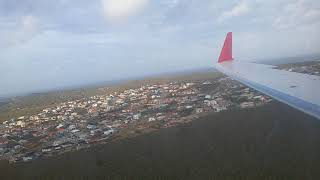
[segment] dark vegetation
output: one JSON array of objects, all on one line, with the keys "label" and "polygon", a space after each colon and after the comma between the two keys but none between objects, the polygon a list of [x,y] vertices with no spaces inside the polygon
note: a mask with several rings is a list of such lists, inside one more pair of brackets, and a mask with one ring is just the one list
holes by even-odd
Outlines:
[{"label": "dark vegetation", "polygon": [[234,110],[210,114],[190,123],[177,127],[163,129],[134,137],[120,140],[88,149],[65,154],[47,159],[41,159],[26,163],[10,164],[1,161],[0,168],[0,179],[132,179],[265,179],[320,179],[320,121],[280,103],[275,102],[265,106],[252,109]]}]

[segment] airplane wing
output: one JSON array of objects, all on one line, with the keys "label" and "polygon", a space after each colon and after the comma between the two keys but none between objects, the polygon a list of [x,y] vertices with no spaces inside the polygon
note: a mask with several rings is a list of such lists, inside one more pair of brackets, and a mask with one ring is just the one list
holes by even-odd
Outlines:
[{"label": "airplane wing", "polygon": [[295,108],[315,117],[320,119],[320,76],[316,76],[276,69],[275,66],[254,63],[244,62],[233,60],[232,53],[232,32],[229,32],[225,40],[218,62],[215,64],[215,68],[231,78],[259,91]]}]

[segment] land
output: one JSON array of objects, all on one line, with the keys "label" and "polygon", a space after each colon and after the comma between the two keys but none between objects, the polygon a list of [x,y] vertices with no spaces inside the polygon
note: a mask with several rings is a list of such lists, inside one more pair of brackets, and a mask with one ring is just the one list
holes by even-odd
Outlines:
[{"label": "land", "polygon": [[166,83],[176,81],[174,82],[192,81],[208,79],[208,80],[212,80],[222,76],[222,74],[212,70],[206,70],[200,71],[181,73],[174,75],[164,75],[147,78],[143,79],[132,80],[122,81],[124,82],[108,85],[99,85],[92,87],[74,89],[70,90],[56,91],[44,93],[35,93],[30,95],[24,96],[19,96],[11,98],[6,99],[0,107],[0,123],[13,117],[19,117],[25,115],[31,115],[36,113],[47,107],[52,107],[56,105],[67,101],[71,101],[84,98],[89,98],[96,95],[103,95],[132,88],[137,88],[145,84]]},{"label": "land", "polygon": [[[223,77],[223,75],[215,71],[204,69],[206,70],[192,72],[176,74],[176,75],[157,76],[145,79],[141,79],[124,81],[120,83],[108,85],[99,85],[95,87],[81,88],[70,90],[56,91],[44,93],[35,93],[30,95],[24,96],[19,96],[12,98],[0,99],[0,123],[10,118],[15,117],[19,117],[25,115],[31,115],[36,113],[40,111],[46,107],[54,106],[60,103],[67,101],[71,101],[83,98],[88,98],[95,95],[102,95],[124,90],[126,89],[139,87],[145,84],[166,83],[174,81],[179,82],[187,81],[206,80],[213,80],[219,77]],[[276,66],[280,69],[297,72],[304,73],[308,73],[314,75],[319,75],[320,71],[320,65],[319,61],[309,61],[305,62],[285,63]],[[314,59],[316,57],[311,57]],[[301,57],[298,58],[301,60]]]},{"label": "land", "polygon": [[108,142],[135,136],[139,134],[150,132],[163,128],[167,128],[190,122],[208,113],[213,112],[218,113],[229,109],[246,108],[254,108],[271,102],[271,98],[261,94],[227,77],[217,74],[208,78],[197,80],[163,81],[159,81],[152,83],[147,82],[137,87],[128,87],[104,94],[61,102],[51,106],[47,106],[31,115],[25,115],[18,117],[13,117],[3,122],[0,126],[0,159],[7,160],[11,163],[31,161],[40,158],[45,158],[90,147]]},{"label": "land", "polygon": [[320,125],[319,121],[281,103],[274,102],[267,105],[252,109],[241,109],[226,111],[219,113],[211,113],[189,123],[143,134],[130,138],[114,141],[87,149],[63,154],[58,156],[23,163],[9,164],[3,161],[0,165],[1,172],[0,179],[90,179],[223,179],[319,179],[320,157]]},{"label": "land", "polygon": [[[3,119],[0,128],[0,167],[6,172],[2,176],[7,179],[35,178],[68,179],[72,177],[117,178],[142,179],[147,177],[176,178],[206,179],[213,177],[242,177],[246,179],[268,178],[305,179],[305,177],[320,177],[316,170],[319,165],[320,158],[316,152],[319,150],[319,122],[315,119],[275,101],[271,98],[213,71],[195,73],[132,81],[112,86],[48,93],[15,98],[0,107]],[[277,68],[316,75],[320,69],[319,62],[284,65]]]},{"label": "land", "polygon": [[277,67],[280,69],[286,70],[292,72],[302,73],[312,75],[320,76],[320,61],[310,61],[306,62],[301,62],[286,64],[278,65]]}]

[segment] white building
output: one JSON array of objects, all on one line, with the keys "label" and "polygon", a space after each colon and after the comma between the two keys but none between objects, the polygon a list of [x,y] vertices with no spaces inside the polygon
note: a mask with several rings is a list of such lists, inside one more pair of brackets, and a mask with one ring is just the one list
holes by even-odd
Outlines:
[{"label": "white building", "polygon": [[21,127],[25,127],[26,123],[22,121],[17,121],[16,125]]},{"label": "white building", "polygon": [[254,107],[254,103],[252,102],[244,102],[240,104],[240,107],[243,108],[249,108]]},{"label": "white building", "polygon": [[139,113],[134,115],[133,116],[134,121],[135,120],[139,120],[141,117],[141,113]]},{"label": "white building", "polygon": [[147,120],[150,122],[157,120],[153,117],[151,117]]},{"label": "white building", "polygon": [[81,131],[77,129],[76,129],[75,129],[70,132],[72,133],[76,133]]},{"label": "white building", "polygon": [[105,135],[107,136],[112,134],[114,131],[115,130],[112,129],[105,131],[104,134]]},{"label": "white building", "polygon": [[202,113],[203,112],[203,108],[197,108],[196,111],[196,113]]}]

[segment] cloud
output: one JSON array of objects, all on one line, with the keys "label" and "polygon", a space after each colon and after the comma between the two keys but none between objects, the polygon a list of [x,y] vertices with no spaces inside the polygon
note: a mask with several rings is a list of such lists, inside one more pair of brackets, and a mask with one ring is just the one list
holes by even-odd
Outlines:
[{"label": "cloud", "polygon": [[101,0],[103,11],[104,16],[110,21],[113,22],[120,22],[125,21],[130,17],[135,15],[142,11],[146,6],[148,4],[149,0]]},{"label": "cloud", "polygon": [[36,17],[28,15],[29,16],[23,16],[21,20],[22,28],[24,31],[29,32],[33,32],[35,31],[37,26],[37,22],[38,22]]},{"label": "cloud", "polygon": [[279,29],[285,29],[295,27],[302,25],[314,24],[315,23],[320,22],[320,8],[318,8],[308,1],[306,0],[299,0],[292,3],[288,4],[281,9],[281,14],[279,14],[276,18],[273,23],[273,26]]},{"label": "cloud", "polygon": [[12,40],[13,40],[13,43],[16,44],[22,43],[31,39],[36,35],[39,29],[39,22],[37,18],[34,16],[28,15],[22,17],[20,22],[19,29],[15,34]]},{"label": "cloud", "polygon": [[180,2],[180,0],[168,0],[160,2],[162,3],[169,7],[170,8],[175,8]]},{"label": "cloud", "polygon": [[251,11],[251,7],[249,6],[248,2],[244,1],[242,1],[239,3],[230,10],[228,11],[223,12],[219,18],[218,17],[218,22],[220,23],[228,19],[235,17],[242,16],[247,14]]},{"label": "cloud", "polygon": [[34,17],[36,16],[27,15],[26,16],[22,16],[15,24],[15,28],[5,32],[6,33],[1,33],[1,35],[3,40],[0,46],[9,47],[21,44],[30,40],[39,32],[39,23],[38,18]]}]

